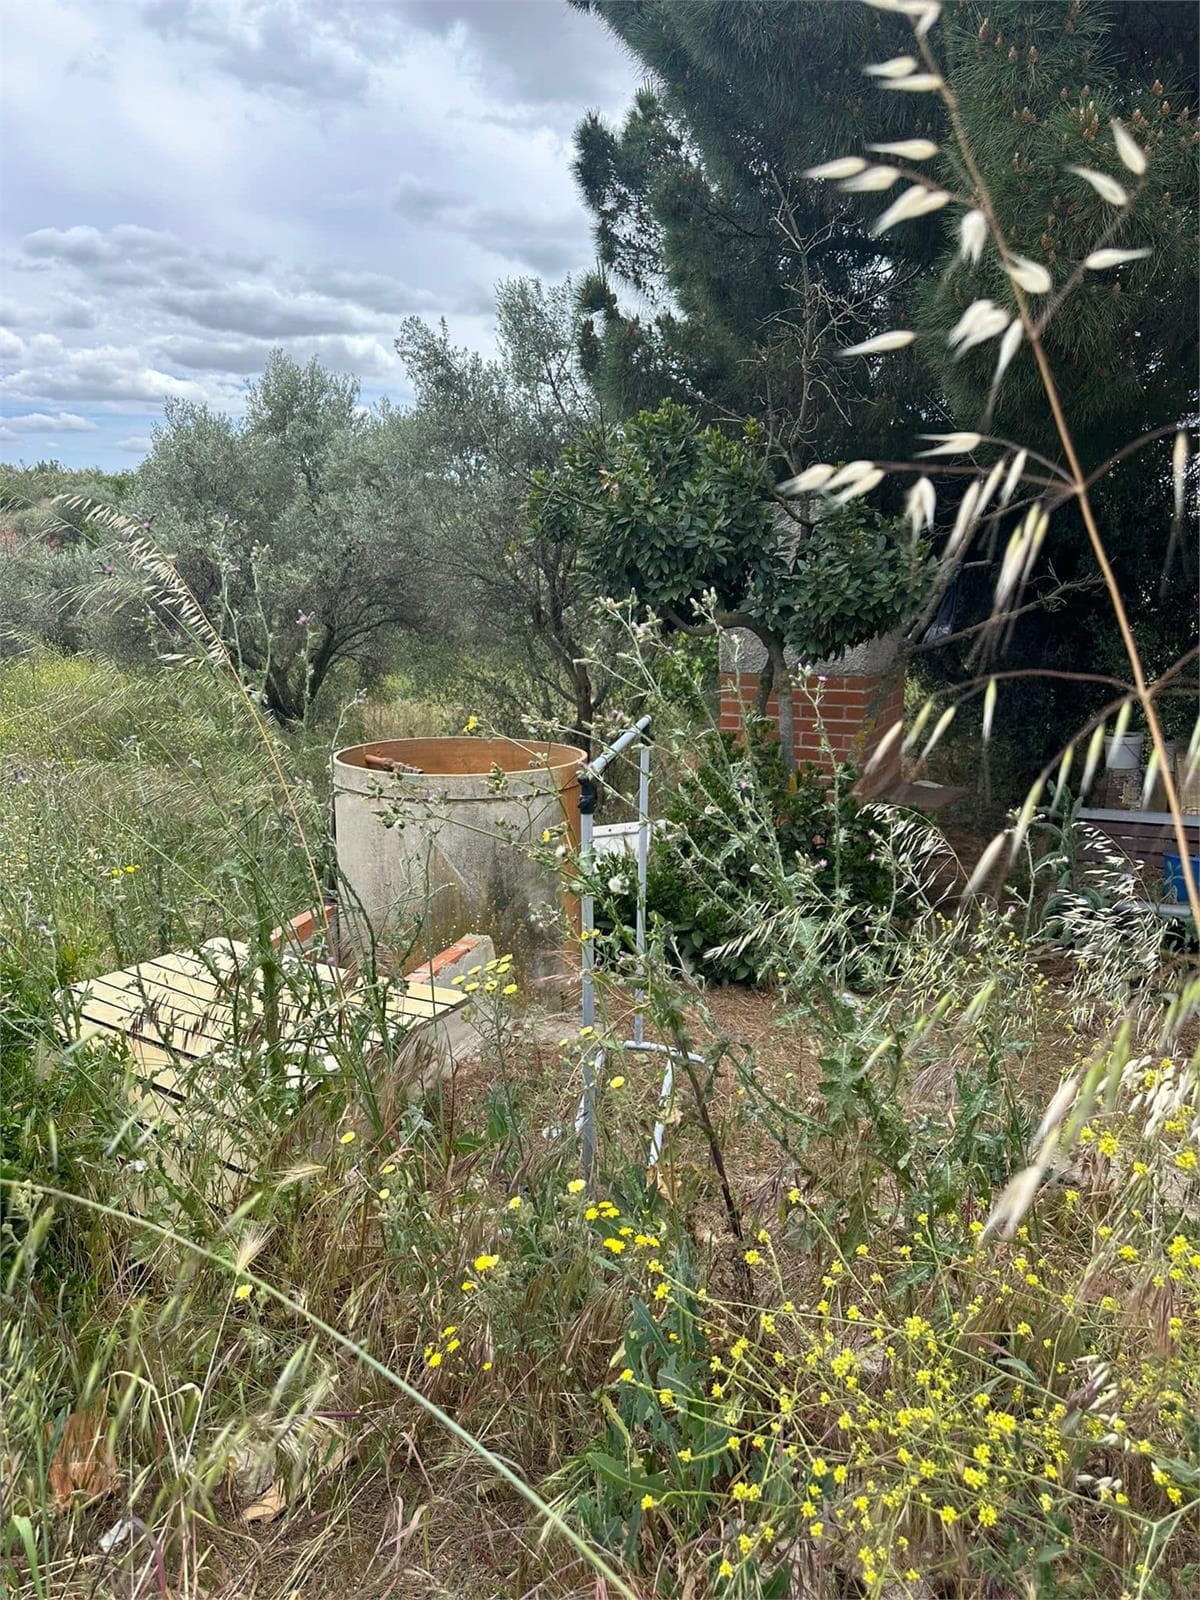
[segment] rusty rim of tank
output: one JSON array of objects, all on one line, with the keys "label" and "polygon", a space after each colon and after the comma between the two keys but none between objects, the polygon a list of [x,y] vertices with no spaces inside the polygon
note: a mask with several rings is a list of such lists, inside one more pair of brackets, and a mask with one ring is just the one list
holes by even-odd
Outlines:
[{"label": "rusty rim of tank", "polygon": [[496,768],[512,774],[545,771],[558,775],[561,783],[564,772],[572,774],[588,760],[584,749],[563,744],[509,739],[452,736],[371,741],[335,752],[335,763],[384,775],[406,776],[405,767],[415,776],[468,776],[485,777]]}]

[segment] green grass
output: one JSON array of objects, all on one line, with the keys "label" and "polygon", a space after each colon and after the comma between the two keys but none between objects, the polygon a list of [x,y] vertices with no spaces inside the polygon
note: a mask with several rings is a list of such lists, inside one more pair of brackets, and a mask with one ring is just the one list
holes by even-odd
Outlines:
[{"label": "green grass", "polygon": [[[15,1596],[125,1596],[144,1569],[153,1593],[339,1594],[556,1595],[608,1592],[768,1600],[802,1558],[813,1597],[1006,1593],[1176,1600],[1195,1578],[1200,1497],[1200,1247],[1193,1166],[1200,1115],[1194,1065],[1176,1043],[1137,1054],[1157,1033],[1176,975],[1157,968],[1134,1035],[1121,1036],[1120,946],[1095,942],[1048,962],[1021,930],[988,910],[953,923],[929,913],[872,934],[881,982],[850,997],[832,919],[779,950],[780,988],[754,1000],[755,1048],[657,952],[646,975],[651,1036],[687,1042],[706,1062],[676,1086],[660,1183],[644,1170],[662,1062],[611,1056],[601,1080],[598,1188],[581,1186],[572,1131],[584,1041],[522,993],[486,992],[480,1063],[427,1100],[408,1099],[404,1049],[348,1028],[307,1098],[269,1071],[269,1040],[246,1034],[205,1066],[190,1116],[148,1138],[131,1114],[132,1064],[119,1048],[68,1044],[62,985],[158,951],[226,934],[263,953],[271,926],[311,899],[309,864],[326,850],[321,775],[334,727],[274,744],[305,839],[243,702],[204,669],[133,673],[99,662],[41,656],[0,666],[0,754],[7,804],[0,821],[0,1379],[3,1383],[1,1580]],[[1046,1099],[1070,1072],[1097,1088],[1064,1122],[1050,1185],[1009,1242],[980,1234],[1000,1191],[1025,1162]],[[398,707],[426,732],[471,702],[449,679],[427,700]],[[658,708],[664,771],[694,751],[697,730]],[[253,1172],[231,1185],[212,1133],[235,1119]],[[604,972],[600,1034],[627,1032],[619,973]],[[100,1537],[127,1517],[132,1548],[102,1557]],[[241,1520],[266,1494],[285,1507],[269,1524]],[[81,1436],[94,1446],[91,1479],[63,1443]]]}]

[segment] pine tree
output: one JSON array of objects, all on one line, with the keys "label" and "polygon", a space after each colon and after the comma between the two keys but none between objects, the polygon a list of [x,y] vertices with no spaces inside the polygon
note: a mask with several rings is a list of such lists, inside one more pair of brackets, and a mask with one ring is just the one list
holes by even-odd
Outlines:
[{"label": "pine tree", "polygon": [[[805,169],[876,143],[926,137],[943,150],[923,168],[957,194],[970,194],[970,180],[951,156],[939,97],[883,92],[862,66],[912,50],[907,19],[843,0],[570,0],[600,18],[647,70],[648,78],[619,130],[590,115],[578,127],[576,172],[594,219],[600,269],[583,285],[583,357],[593,382],[615,413],[680,397],[710,422],[755,417],[784,476],[816,459],[911,456],[915,433],[948,426],[975,427],[984,411],[996,357],[994,344],[952,363],[939,336],[981,295],[1012,306],[1012,289],[993,260],[959,262],[955,207],[873,238],[869,227],[891,195],[854,195],[804,179]],[[1046,347],[1070,397],[1070,421],[1087,465],[1095,465],[1142,432],[1194,413],[1196,405],[1196,109],[1198,93],[1195,8],[1165,0],[947,0],[932,40],[1014,250],[1046,265],[1060,286],[1113,222],[1113,212],[1069,167],[1099,168],[1128,181],[1114,154],[1108,120],[1118,115],[1151,157],[1137,200],[1119,216],[1106,243],[1152,250],[1145,259],[1087,278],[1050,324]],[[1098,491],[1136,624],[1165,663],[1194,641],[1195,550],[1160,588],[1170,526],[1170,479],[1160,455],[1135,454]],[[1090,666],[1109,655],[1111,624],[1094,596],[1076,589],[1053,617],[1033,612],[1010,639],[1011,664]],[[991,431],[1058,451],[1031,359],[1020,351],[1005,379]],[[1058,580],[1082,579],[1091,559],[1070,510],[1058,513],[1049,561]],[[836,350],[889,327],[930,331],[883,362],[838,361]],[[959,624],[986,610],[993,575],[982,569],[961,587]],[[1077,705],[1045,710],[1045,742]],[[961,663],[952,648],[939,670],[953,674]]]}]

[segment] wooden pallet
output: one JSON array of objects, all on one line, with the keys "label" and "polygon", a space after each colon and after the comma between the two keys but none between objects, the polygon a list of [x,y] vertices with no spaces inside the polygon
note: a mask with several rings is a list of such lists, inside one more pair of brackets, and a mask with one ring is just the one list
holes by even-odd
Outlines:
[{"label": "wooden pallet", "polygon": [[[179,1123],[187,1114],[188,1103],[203,1091],[207,1075],[196,1067],[224,1048],[259,1047],[266,1062],[268,1038],[292,1085],[302,1090],[316,1081],[345,1042],[368,1051],[437,1029],[469,1005],[461,989],[414,981],[385,990],[382,1001],[344,970],[285,951],[280,954],[280,988],[274,1005],[275,1025],[270,1029],[262,972],[243,943],[214,939],[194,951],[172,953],[72,986],[73,1037],[78,1040],[121,1038],[136,1069],[132,1111],[145,1127]],[[243,1171],[235,1128],[218,1132],[221,1158],[232,1173]]]}]

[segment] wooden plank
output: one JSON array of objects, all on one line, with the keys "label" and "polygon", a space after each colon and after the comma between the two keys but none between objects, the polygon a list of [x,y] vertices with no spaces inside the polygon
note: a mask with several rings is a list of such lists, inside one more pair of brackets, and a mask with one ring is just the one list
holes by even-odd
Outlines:
[{"label": "wooden plank", "polygon": [[464,993],[462,988],[445,987],[422,983],[410,983],[407,989],[407,994],[415,998],[432,1000],[439,1008],[454,1010],[462,1006],[470,997]]},{"label": "wooden plank", "polygon": [[[181,1056],[194,1060],[211,1052],[212,1042],[203,1035],[182,1028],[174,1029],[168,1024],[165,1030],[142,1008],[133,1008],[112,1003],[102,998],[93,997],[85,1000],[81,1010],[81,1017],[111,1032],[122,1034],[131,1040],[144,1039],[169,1053],[172,1048]],[[189,1048],[183,1042],[186,1038],[201,1044],[202,1048]]]},{"label": "wooden plank", "polygon": [[205,1006],[189,996],[181,996],[166,987],[132,979],[123,984],[118,980],[125,975],[115,974],[110,977],[92,979],[80,988],[89,998],[84,1000],[85,1007],[93,1003],[119,1010],[124,1009],[132,1020],[144,1018],[153,1022],[161,1032],[166,1029],[192,1037],[204,1038],[214,1047],[229,1037],[229,1008],[211,1003]]},{"label": "wooden plank", "polygon": [[[236,1037],[237,1012],[245,1008],[244,1029],[250,1034],[261,1022],[264,1002],[251,989],[222,984],[222,977],[235,982],[253,975],[247,947],[223,940],[211,941],[198,952],[178,952],[72,986],[80,998],[79,1038],[120,1034],[149,1079],[171,1094],[185,1097],[172,1064],[174,1059],[200,1060]],[[362,982],[346,988],[335,969],[324,968],[338,982],[326,982],[319,964],[314,971],[326,1001],[310,1006],[290,1003],[286,982],[279,999],[280,1045],[310,1053],[328,1053],[357,1016],[371,1020]],[[403,1031],[447,1017],[465,1006],[469,998],[460,989],[432,984],[411,984],[406,991],[386,993],[383,1006],[388,1032]],[[369,1029],[368,1042],[381,1043],[377,1024]]]}]

